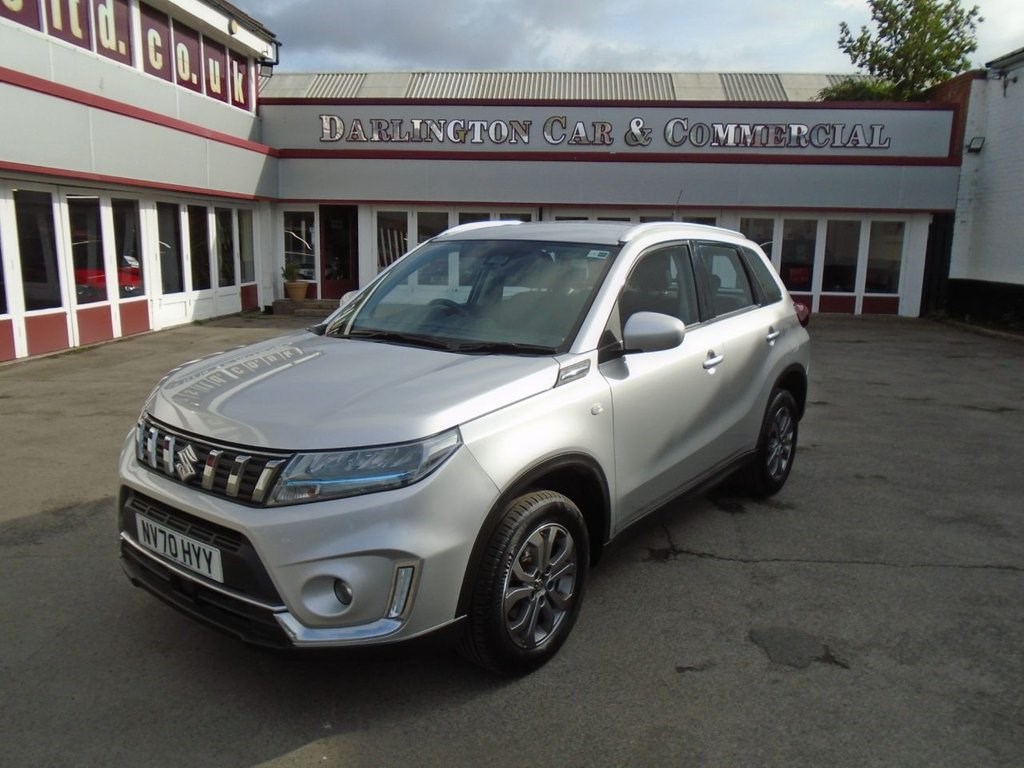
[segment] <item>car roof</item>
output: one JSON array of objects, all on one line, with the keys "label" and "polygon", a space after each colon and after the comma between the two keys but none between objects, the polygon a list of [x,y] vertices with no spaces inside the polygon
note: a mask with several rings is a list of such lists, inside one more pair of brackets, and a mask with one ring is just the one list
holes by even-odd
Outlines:
[{"label": "car roof", "polygon": [[477,222],[452,228],[438,236],[437,240],[474,240],[487,239],[587,243],[606,245],[617,245],[649,232],[680,239],[727,236],[731,238],[743,237],[739,232],[706,225],[670,221],[639,224],[625,222],[587,221],[522,222],[509,221]]}]

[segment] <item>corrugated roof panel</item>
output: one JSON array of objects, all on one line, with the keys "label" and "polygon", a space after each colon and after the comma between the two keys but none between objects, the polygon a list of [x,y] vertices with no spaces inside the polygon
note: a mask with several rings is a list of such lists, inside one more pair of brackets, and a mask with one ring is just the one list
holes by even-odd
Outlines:
[{"label": "corrugated roof panel", "polygon": [[363,79],[365,75],[354,73],[318,73],[307,91],[307,98],[355,98]]},{"label": "corrugated roof panel", "polygon": [[259,91],[261,98],[306,98],[309,90],[317,76],[311,73],[276,73],[270,77],[261,76],[259,80]]},{"label": "corrugated roof panel", "polygon": [[414,75],[408,94],[410,98],[435,99],[556,100],[560,101],[579,100],[638,100],[661,101],[674,99],[671,75],[666,73],[539,72],[421,72]]},{"label": "corrugated roof panel", "polygon": [[756,73],[722,73],[721,76],[727,101],[787,101],[787,95],[778,74]]},{"label": "corrugated roof panel", "polygon": [[813,99],[820,88],[856,75],[737,73],[563,72],[534,72],[433,71],[427,72],[352,73],[276,73],[272,78],[260,80],[261,98],[332,99],[413,99],[433,101],[460,100],[491,101],[642,101],[651,102],[695,100],[744,102],[749,101],[802,101]]}]

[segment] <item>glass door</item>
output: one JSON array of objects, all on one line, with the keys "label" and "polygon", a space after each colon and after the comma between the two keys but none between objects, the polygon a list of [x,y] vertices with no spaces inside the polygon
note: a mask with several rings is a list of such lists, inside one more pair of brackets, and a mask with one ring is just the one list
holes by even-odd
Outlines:
[{"label": "glass door", "polygon": [[358,249],[357,206],[323,205],[320,207],[321,239],[320,277],[321,285],[321,296],[326,299],[338,299],[346,293],[358,287],[358,274],[357,259]]}]

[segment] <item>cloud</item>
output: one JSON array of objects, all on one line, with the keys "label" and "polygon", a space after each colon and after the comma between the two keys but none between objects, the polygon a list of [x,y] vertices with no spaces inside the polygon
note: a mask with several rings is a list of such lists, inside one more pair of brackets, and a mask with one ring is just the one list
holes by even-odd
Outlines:
[{"label": "cloud", "polygon": [[[866,0],[805,0],[768,4],[760,0],[719,0],[709,3],[689,3],[676,0],[559,0],[517,0],[476,0],[473,4],[451,0],[392,0],[386,4],[335,0],[234,0],[235,4],[273,30],[282,43],[282,70],[290,71],[472,70],[637,71],[849,72],[854,68],[836,45],[840,20],[856,29],[870,20]],[[994,58],[1024,44],[1024,14],[1018,13],[1019,0],[982,0],[986,22],[979,27],[979,57]]]}]

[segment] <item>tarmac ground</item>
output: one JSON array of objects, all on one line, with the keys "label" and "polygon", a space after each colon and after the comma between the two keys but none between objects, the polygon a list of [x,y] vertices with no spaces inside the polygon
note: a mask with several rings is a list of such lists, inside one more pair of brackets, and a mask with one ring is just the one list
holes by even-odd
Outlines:
[{"label": "tarmac ground", "polygon": [[721,490],[671,504],[624,533],[593,571],[579,623],[556,659],[527,678],[501,681],[476,669],[446,649],[400,649],[377,657],[351,654],[281,655],[257,651],[190,621],[129,584],[117,564],[116,455],[148,392],[168,369],[195,357],[302,327],[308,318],[229,317],[0,368],[0,766],[265,766],[518,765],[593,766],[1020,766],[1024,743],[1024,342],[925,320],[815,316],[812,320],[812,383],[793,474],[781,494],[761,503]]}]

